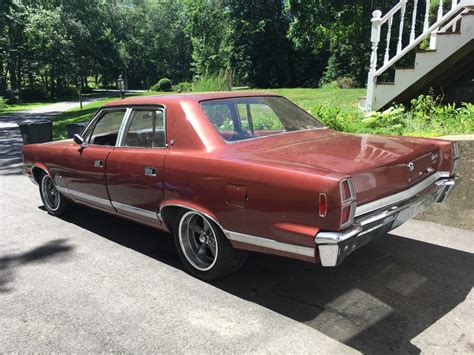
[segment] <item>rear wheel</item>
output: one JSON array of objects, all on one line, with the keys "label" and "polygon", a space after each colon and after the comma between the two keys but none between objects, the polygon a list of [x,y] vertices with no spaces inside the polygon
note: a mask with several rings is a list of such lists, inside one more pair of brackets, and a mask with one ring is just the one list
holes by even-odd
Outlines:
[{"label": "rear wheel", "polygon": [[200,213],[195,211],[182,211],[178,219],[178,224],[174,229],[174,236],[177,249],[181,259],[189,272],[193,275],[204,280],[212,280],[221,278],[239,269],[245,262],[247,255],[246,251],[234,249],[218,225]]},{"label": "rear wheel", "polygon": [[65,210],[68,206],[68,201],[64,198],[56,187],[53,180],[49,174],[43,173],[39,179],[39,188],[42,201],[44,206],[49,214],[56,216],[59,216],[64,213]]}]

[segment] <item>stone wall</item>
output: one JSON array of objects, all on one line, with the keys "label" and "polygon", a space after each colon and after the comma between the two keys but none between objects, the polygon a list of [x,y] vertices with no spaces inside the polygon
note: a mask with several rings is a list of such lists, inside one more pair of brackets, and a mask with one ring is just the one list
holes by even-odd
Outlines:
[{"label": "stone wall", "polygon": [[442,137],[448,139],[455,140],[459,142],[461,157],[461,164],[458,174],[460,177],[445,203],[439,204],[434,204],[431,208],[415,217],[418,219],[455,227],[474,231],[474,135],[462,136]]}]

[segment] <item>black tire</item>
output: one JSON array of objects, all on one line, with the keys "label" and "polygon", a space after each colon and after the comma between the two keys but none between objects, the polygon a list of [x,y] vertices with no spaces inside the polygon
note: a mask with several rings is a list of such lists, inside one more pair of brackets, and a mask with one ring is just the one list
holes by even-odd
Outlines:
[{"label": "black tire", "polygon": [[48,213],[54,216],[60,216],[67,210],[70,205],[70,203],[57,189],[51,177],[46,173],[42,173],[39,178],[39,190],[42,201],[44,206]]},{"label": "black tire", "polygon": [[[237,249],[233,248],[229,241],[225,236],[221,229],[216,223],[197,211],[184,210],[179,213],[176,224],[173,229],[174,241],[181,260],[190,274],[200,279],[208,281],[219,279],[224,277],[236,271],[243,266],[247,258],[247,251]],[[202,227],[201,232],[196,232],[196,227]],[[207,236],[207,242],[203,241]],[[201,252],[204,247],[205,252]],[[215,247],[213,244],[214,239]]]}]

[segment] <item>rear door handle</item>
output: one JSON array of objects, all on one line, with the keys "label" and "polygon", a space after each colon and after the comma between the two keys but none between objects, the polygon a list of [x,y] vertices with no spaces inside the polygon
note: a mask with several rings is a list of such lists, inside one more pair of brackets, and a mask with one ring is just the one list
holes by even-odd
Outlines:
[{"label": "rear door handle", "polygon": [[145,175],[148,176],[156,176],[157,171],[156,168],[152,167],[145,167]]},{"label": "rear door handle", "polygon": [[95,160],[94,163],[94,167],[98,167],[99,168],[103,167],[104,163],[103,160]]}]

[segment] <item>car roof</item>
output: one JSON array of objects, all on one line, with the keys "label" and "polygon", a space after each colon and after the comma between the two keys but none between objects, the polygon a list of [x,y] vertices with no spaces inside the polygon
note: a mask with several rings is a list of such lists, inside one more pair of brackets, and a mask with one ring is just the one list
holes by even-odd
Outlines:
[{"label": "car roof", "polygon": [[268,96],[281,96],[271,93],[253,92],[217,92],[195,93],[186,93],[166,95],[146,96],[140,96],[132,97],[120,100],[115,100],[104,105],[105,106],[115,106],[138,105],[146,105],[167,104],[173,102],[192,102],[197,103],[203,101],[217,99],[221,99],[243,97]]}]

